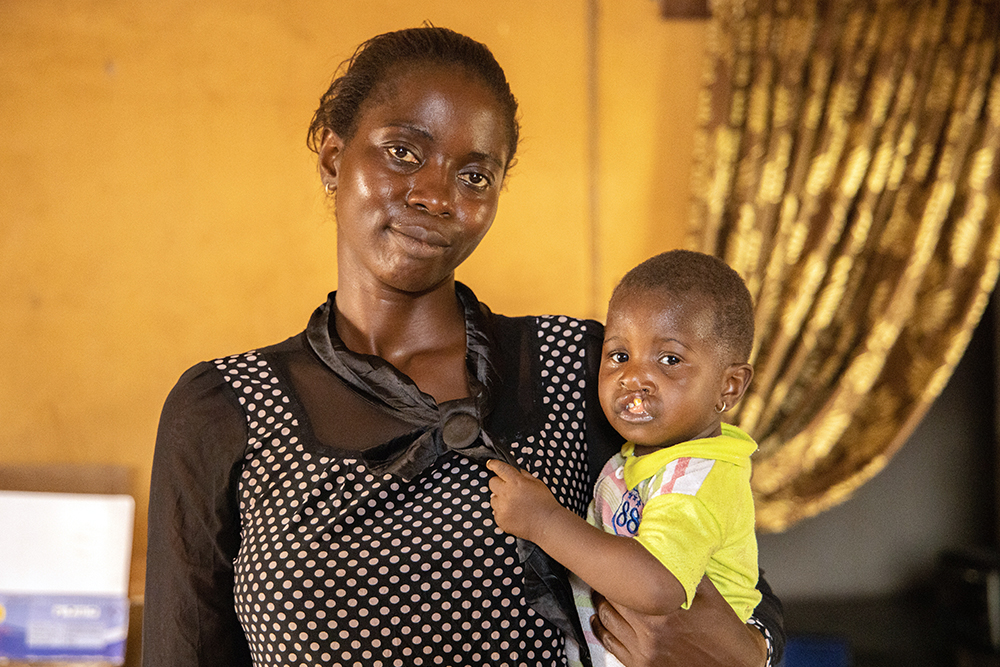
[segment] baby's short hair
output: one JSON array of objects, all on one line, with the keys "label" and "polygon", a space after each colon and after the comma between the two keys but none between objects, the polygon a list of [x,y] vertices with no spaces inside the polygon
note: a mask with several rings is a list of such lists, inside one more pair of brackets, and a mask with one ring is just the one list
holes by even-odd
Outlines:
[{"label": "baby's short hair", "polygon": [[677,295],[689,295],[710,300],[715,319],[715,334],[733,357],[730,363],[743,363],[748,361],[752,349],[754,334],[754,316],[752,299],[744,282],[738,273],[717,257],[689,250],[673,250],[662,253],[644,261],[627,273],[613,291],[608,310],[614,307],[619,299],[652,291]]}]

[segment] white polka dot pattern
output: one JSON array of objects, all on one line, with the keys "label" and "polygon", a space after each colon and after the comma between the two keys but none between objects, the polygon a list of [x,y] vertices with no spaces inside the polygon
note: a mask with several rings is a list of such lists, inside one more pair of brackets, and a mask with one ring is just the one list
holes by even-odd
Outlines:
[{"label": "white polka dot pattern", "polygon": [[[501,665],[565,665],[560,632],[526,605],[522,594],[523,572],[517,558],[514,538],[496,529],[489,503],[488,472],[483,466],[451,452],[410,483],[369,473],[359,460],[341,457],[317,444],[293,413],[287,387],[264,358],[252,352],[215,362],[246,412],[249,437],[239,487],[241,545],[235,568],[236,608],[257,667],[285,665],[364,665],[368,666],[480,664]],[[537,319],[546,417],[540,429],[511,446],[521,464],[543,479],[563,503],[582,514],[590,495],[584,449],[583,322],[563,317]]]}]

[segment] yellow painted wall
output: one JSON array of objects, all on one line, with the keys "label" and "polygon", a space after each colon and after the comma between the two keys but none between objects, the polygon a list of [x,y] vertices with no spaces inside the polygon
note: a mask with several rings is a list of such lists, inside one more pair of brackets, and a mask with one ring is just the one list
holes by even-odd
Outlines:
[{"label": "yellow painted wall", "polygon": [[164,397],[183,369],[200,360],[275,342],[301,330],[310,312],[335,285],[335,228],[303,138],[313,109],[336,67],[359,42],[375,33],[430,22],[462,31],[492,46],[522,104],[523,142],[492,232],[459,274],[495,311],[513,314],[544,312],[603,317],[604,301],[621,273],[646,256],[681,243],[687,207],[691,144],[704,23],[662,22],[652,0],[511,0],[483,5],[437,0],[306,0],[266,4],[229,0],[136,2],[129,0],[5,0],[0,3],[0,392],[0,464],[39,462],[122,463],[134,471],[138,515],[132,592],[142,590],[147,486],[157,419]]}]

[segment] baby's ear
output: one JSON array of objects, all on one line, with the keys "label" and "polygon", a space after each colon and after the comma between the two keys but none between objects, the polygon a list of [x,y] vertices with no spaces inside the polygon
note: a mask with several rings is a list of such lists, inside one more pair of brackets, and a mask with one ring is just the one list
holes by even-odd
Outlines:
[{"label": "baby's ear", "polygon": [[724,372],[722,390],[720,398],[724,403],[725,407],[723,411],[727,411],[735,406],[742,398],[749,386],[753,376],[753,367],[747,363],[730,365]]}]

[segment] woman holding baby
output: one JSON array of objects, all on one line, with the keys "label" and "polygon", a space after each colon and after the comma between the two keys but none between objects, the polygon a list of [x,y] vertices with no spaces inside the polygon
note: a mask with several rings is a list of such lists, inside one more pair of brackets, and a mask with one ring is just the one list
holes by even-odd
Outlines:
[{"label": "woman holding baby", "polygon": [[[581,630],[563,596],[565,573],[530,544],[497,530],[490,507],[488,459],[501,458],[537,475],[565,507],[584,513],[598,472],[621,443],[602,415],[595,392],[603,329],[598,322],[561,317],[508,318],[491,313],[453,274],[489,230],[518,141],[517,106],[502,70],[485,46],[444,28],[425,27],[380,35],[362,45],[322,98],[309,132],[324,187],[334,202],[337,220],[338,289],[313,314],[304,332],[276,345],[196,365],[183,376],[166,401],[158,434],[150,499],[149,550],[143,645],[143,665],[564,665],[564,642]],[[592,628],[606,647],[627,665],[765,665],[782,642],[780,605],[762,582],[764,600],[749,624],[741,623],[711,585],[703,581],[691,609],[665,616],[649,616],[599,600]]]}]

